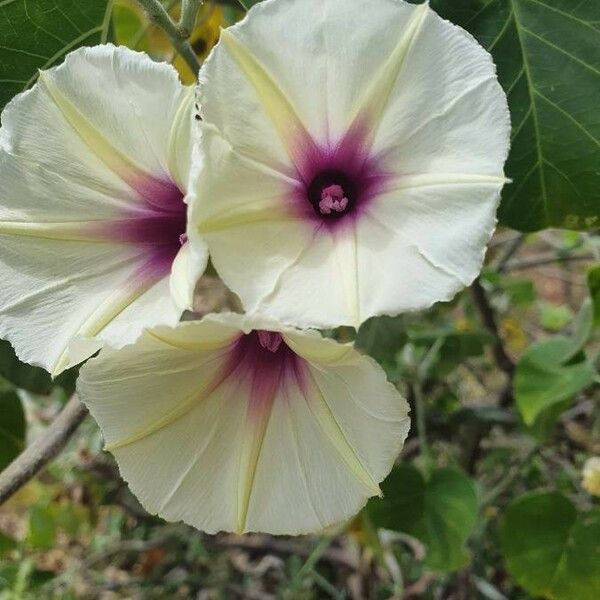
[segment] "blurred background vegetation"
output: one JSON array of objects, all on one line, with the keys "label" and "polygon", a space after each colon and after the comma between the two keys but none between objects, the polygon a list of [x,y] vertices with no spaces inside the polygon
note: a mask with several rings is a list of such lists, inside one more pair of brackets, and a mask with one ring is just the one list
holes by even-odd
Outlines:
[{"label": "blurred background vegetation", "polygon": [[[384,484],[384,498],[373,500],[353,521],[314,537],[208,536],[181,524],[169,524],[145,512],[121,480],[114,460],[104,451],[96,423],[87,417],[62,454],[0,508],[0,600],[155,598],[199,598],[297,599],[328,598],[522,599],[593,600],[600,598],[600,457],[600,359],[600,237],[596,230],[600,205],[587,195],[582,201],[546,190],[521,189],[519,156],[510,160],[508,174],[516,180],[502,208],[501,222],[514,227],[526,206],[516,195],[526,193],[545,202],[547,222],[523,218],[521,230],[526,232],[553,225],[567,228],[523,233],[501,226],[492,241],[483,273],[470,289],[424,313],[368,320],[357,333],[347,327],[324,334],[352,342],[379,362],[411,404],[413,427],[397,466]],[[186,84],[194,82],[194,74],[175,52],[168,36],[152,24],[134,0],[76,2],[72,0],[14,0],[0,4],[0,106],[35,81],[36,68],[53,66],[75,46],[111,40],[174,63]],[[7,342],[0,342],[0,471],[34,440],[41,439],[74,390],[76,372],[67,372],[54,382],[41,370],[19,363]],[[510,9],[525,0],[457,0],[455,22],[475,23],[474,33],[495,48],[519,23]],[[189,42],[201,62],[218,40],[219,30],[244,16],[242,4],[233,1],[203,4]],[[227,298],[217,279],[208,275],[199,287],[200,301],[211,307]],[[513,122],[520,112],[526,127],[529,111],[534,110],[535,81],[531,82],[529,106],[511,98]],[[495,32],[478,18],[486,11],[501,16]],[[165,1],[164,5],[176,21],[180,9],[178,1]],[[538,128],[538,139],[521,141],[521,149],[545,141]],[[40,57],[27,59],[20,49],[34,46]],[[599,13],[584,23],[598,34]],[[563,0],[545,0],[555,11],[564,11]],[[587,160],[596,161],[596,187],[600,159],[597,149]],[[502,82],[504,54],[496,55]],[[443,11],[448,2],[432,2]],[[576,185],[587,185],[585,172]],[[571,169],[585,169],[585,159]]]}]

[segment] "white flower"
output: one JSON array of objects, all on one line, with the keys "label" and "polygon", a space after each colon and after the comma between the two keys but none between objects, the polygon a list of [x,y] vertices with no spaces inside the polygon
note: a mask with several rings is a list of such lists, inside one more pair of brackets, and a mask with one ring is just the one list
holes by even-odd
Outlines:
[{"label": "white flower", "polygon": [[186,197],[192,165],[191,138],[194,102],[194,89],[182,86],[173,67],[153,62],[145,55],[109,45],[78,50],[69,55],[62,66],[41,73],[37,85],[17,97],[4,109],[0,134],[0,278],[3,284],[0,299],[0,336],[10,339],[21,359],[44,367],[55,375],[95,353],[104,339],[120,345],[134,339],[144,325],[176,323],[191,301],[193,285],[205,267],[206,253],[197,242],[194,262],[190,260],[186,234]]},{"label": "white flower", "polygon": [[427,5],[416,6],[397,0],[266,0],[251,10],[242,22],[222,32],[221,40],[201,70],[199,96],[204,124],[201,144],[205,159],[198,189],[204,202],[192,206],[190,219],[207,242],[217,271],[240,297],[248,313],[260,312],[299,326],[357,325],[371,316],[424,308],[439,300],[447,300],[474,279],[480,269],[486,246],[493,231],[500,191],[506,180],[502,168],[508,152],[510,126],[506,98],[498,83],[491,57],[463,30],[439,18]]},{"label": "white flower", "polygon": [[390,470],[409,430],[408,406],[374,361],[357,353],[352,347],[322,338],[316,333],[281,328],[271,322],[252,320],[233,314],[206,316],[202,321],[181,323],[174,329],[164,327],[147,330],[134,344],[115,351],[106,347],[82,368],[77,391],[103,430],[107,447],[116,457],[121,473],[147,510],[170,520],[181,520],[205,531],[260,531],[281,534],[297,534],[318,530],[354,515],[370,496],[380,493],[378,484]]}]

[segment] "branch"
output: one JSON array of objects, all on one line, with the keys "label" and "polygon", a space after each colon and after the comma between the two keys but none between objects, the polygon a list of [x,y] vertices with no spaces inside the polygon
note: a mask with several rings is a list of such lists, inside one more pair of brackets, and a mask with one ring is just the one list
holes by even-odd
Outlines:
[{"label": "branch", "polygon": [[30,480],[62,450],[87,414],[87,410],[77,397],[73,396],[43,435],[26,448],[0,475],[0,505]]},{"label": "branch", "polygon": [[508,243],[504,251],[498,259],[496,266],[496,271],[501,272],[505,270],[507,264],[511,259],[518,251],[524,242],[526,238],[526,234],[521,234],[516,237]]},{"label": "branch", "polygon": [[504,265],[503,271],[510,271],[527,269],[554,263],[562,264],[563,263],[577,261],[594,261],[594,254],[581,254],[565,256],[558,256],[554,254],[551,255],[542,255],[528,259],[511,261]]},{"label": "branch", "polygon": [[[197,75],[200,68],[200,64],[191,45],[187,42],[185,33],[179,25],[174,22],[162,4],[157,0],[138,0],[139,4],[143,7],[147,14],[149,19],[159,27],[166,33],[174,47],[186,62],[194,74]],[[197,2],[188,2],[186,10],[186,19],[189,23],[190,5],[197,5]]]},{"label": "branch", "polygon": [[481,284],[479,278],[476,278],[471,287],[471,293],[475,306],[484,325],[494,339],[492,350],[495,360],[499,368],[507,374],[509,378],[512,378],[514,372],[515,366],[512,360],[507,353],[504,347],[503,341],[499,333],[494,312],[488,300],[486,293]]},{"label": "branch", "polygon": [[180,21],[178,25],[180,36],[186,39],[190,37],[195,27],[197,17],[200,6],[202,5],[204,0],[182,0]]}]

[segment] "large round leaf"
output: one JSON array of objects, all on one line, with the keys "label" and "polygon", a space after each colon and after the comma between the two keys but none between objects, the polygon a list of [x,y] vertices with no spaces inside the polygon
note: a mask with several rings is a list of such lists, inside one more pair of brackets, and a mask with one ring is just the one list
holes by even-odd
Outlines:
[{"label": "large round leaf", "polygon": [[579,513],[573,504],[559,493],[532,493],[517,499],[510,504],[503,519],[500,532],[501,544],[509,572],[521,586],[534,595],[556,600],[595,600],[600,597],[600,509],[595,508],[588,512]]},{"label": "large round leaf", "polygon": [[593,0],[431,0],[431,6],[443,16],[468,30],[491,52],[497,65],[499,79],[508,95],[513,124],[512,147],[506,169],[513,183],[505,188],[499,214],[501,223],[523,231],[533,231],[551,226],[578,229],[597,227],[600,223],[600,101],[600,2]]}]

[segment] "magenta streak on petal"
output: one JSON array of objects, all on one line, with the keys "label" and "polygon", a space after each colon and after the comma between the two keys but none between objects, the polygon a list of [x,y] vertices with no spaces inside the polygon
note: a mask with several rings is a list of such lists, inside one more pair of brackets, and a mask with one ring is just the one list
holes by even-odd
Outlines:
[{"label": "magenta streak on petal", "polygon": [[298,140],[296,155],[302,157],[296,161],[297,182],[291,189],[287,199],[294,214],[309,221],[317,227],[330,232],[353,225],[371,201],[386,190],[393,176],[385,172],[380,162],[370,155],[369,128],[367,119],[358,119],[340,140],[334,143],[317,144],[312,140]]},{"label": "magenta streak on petal", "polygon": [[[174,184],[170,183],[166,187],[154,186],[155,179],[148,177],[150,184],[146,187],[147,191],[153,190],[156,195],[152,197],[158,199],[154,204],[148,200],[148,205],[142,207],[138,210],[132,210],[124,214],[121,218],[89,224],[87,230],[90,236],[105,240],[123,244],[132,244],[146,247],[148,251],[148,261],[157,266],[166,274],[169,272],[171,265],[181,246],[186,240],[187,207],[183,200],[183,194]],[[161,195],[167,187],[169,191],[168,202],[164,202],[167,196]]]},{"label": "magenta streak on petal", "polygon": [[235,398],[234,401],[246,401],[248,404],[247,417],[252,420],[259,419],[269,412],[279,392],[283,390],[284,386],[291,385],[306,389],[306,377],[304,360],[294,353],[279,333],[266,331],[253,331],[237,338],[231,345],[222,369],[209,389],[210,394],[231,377],[248,382],[249,398]]},{"label": "magenta streak on petal", "polygon": [[126,174],[123,176],[126,181],[146,202],[151,210],[166,213],[172,213],[179,214],[180,210],[180,206],[183,196],[181,191],[174,182],[168,179],[157,178],[149,175],[138,175],[134,174],[130,176]]}]

